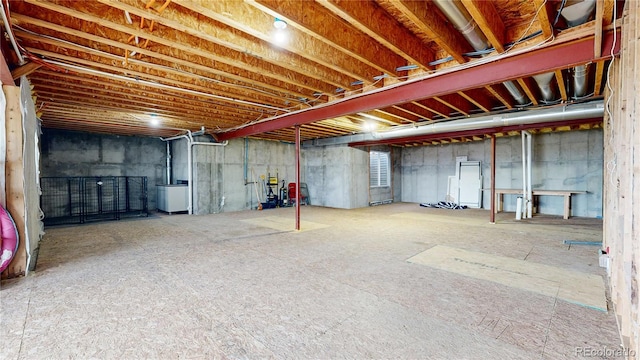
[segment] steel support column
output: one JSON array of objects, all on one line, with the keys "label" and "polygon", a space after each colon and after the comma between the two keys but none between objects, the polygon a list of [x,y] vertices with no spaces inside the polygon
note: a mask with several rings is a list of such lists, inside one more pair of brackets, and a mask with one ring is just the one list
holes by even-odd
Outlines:
[{"label": "steel support column", "polygon": [[495,200],[496,194],[495,182],[496,170],[496,138],[495,134],[491,134],[491,177],[490,192],[491,196],[490,215],[490,223],[495,224],[495,214],[496,204]]},{"label": "steel support column", "polygon": [[295,175],[296,179],[295,206],[295,214],[296,220],[295,229],[300,231],[300,213],[301,201],[300,176],[300,145],[301,147],[300,138],[300,125],[295,125]]}]

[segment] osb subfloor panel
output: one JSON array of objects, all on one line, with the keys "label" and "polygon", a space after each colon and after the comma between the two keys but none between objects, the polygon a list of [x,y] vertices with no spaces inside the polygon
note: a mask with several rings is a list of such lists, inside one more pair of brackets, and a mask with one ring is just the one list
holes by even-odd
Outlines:
[{"label": "osb subfloor panel", "polygon": [[497,225],[488,223],[488,211],[428,209],[414,204],[394,204],[354,210],[302,207],[302,219],[315,225],[304,232],[278,230],[253,220],[262,218],[293,219],[294,208],[226,213],[206,216],[158,215],[147,218],[48,229],[41,246],[37,270],[28,277],[1,283],[1,356],[8,359],[71,358],[133,359],[294,358],[548,359],[575,358],[577,348],[616,349],[619,341],[613,314],[581,306],[555,297],[407,261],[412,257],[437,245],[511,258],[601,276],[605,273],[598,267],[597,246],[563,246],[563,240],[598,241],[602,236],[601,220],[572,218],[568,220],[541,216],[520,223],[510,219],[514,214],[499,214]]}]

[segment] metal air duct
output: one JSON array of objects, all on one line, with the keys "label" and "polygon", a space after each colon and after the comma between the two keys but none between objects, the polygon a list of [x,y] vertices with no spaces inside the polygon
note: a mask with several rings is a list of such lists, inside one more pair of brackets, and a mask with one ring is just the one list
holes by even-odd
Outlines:
[{"label": "metal air duct", "polygon": [[[596,5],[596,0],[585,0],[566,7],[562,9],[561,14],[566,21],[569,27],[574,27],[582,24],[588,21],[595,9]],[[574,67],[573,75],[573,82],[574,98],[580,98],[587,95],[589,65],[582,65]]]},{"label": "metal air duct", "polygon": [[555,72],[550,72],[532,76],[538,85],[541,92],[542,97],[545,102],[551,102],[555,100],[555,90],[553,86],[552,88],[551,82],[555,76]]},{"label": "metal air duct", "polygon": [[518,125],[533,124],[560,121],[584,119],[602,117],[604,113],[604,108],[603,101],[599,101],[583,104],[567,105],[544,109],[522,111],[498,115],[492,115],[435,123],[418,127],[405,128],[383,132],[372,133],[373,140],[400,138],[442,133],[482,129]]},{"label": "metal air duct", "polygon": [[[489,46],[488,41],[483,33],[478,30],[475,22],[462,3],[458,0],[434,0],[434,3],[442,12],[458,31],[460,31],[464,37],[476,51],[486,50]],[[527,99],[517,85],[511,81],[502,83],[518,104],[523,105],[529,102]]]}]

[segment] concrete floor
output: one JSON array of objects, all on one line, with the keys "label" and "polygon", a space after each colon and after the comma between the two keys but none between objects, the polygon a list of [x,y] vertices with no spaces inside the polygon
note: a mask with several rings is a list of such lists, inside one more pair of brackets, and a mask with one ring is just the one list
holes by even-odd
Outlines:
[{"label": "concrete floor", "polygon": [[128,359],[133,358],[175,359],[180,358],[413,358],[436,359],[549,359],[574,358],[584,349],[617,349],[619,342],[614,313],[599,311],[548,296],[405,261],[437,244],[524,260],[592,274],[605,275],[598,266],[597,246],[563,246],[562,240],[601,241],[601,220],[542,216],[516,223],[510,214],[500,214],[497,225],[488,224],[488,211],[427,209],[414,204],[394,204],[354,210],[302,207],[302,232],[256,225],[263,216],[293,225],[293,208],[250,211],[203,216],[171,215],[48,229],[42,244],[36,272],[25,278],[1,282],[1,357],[5,359],[74,358]]}]

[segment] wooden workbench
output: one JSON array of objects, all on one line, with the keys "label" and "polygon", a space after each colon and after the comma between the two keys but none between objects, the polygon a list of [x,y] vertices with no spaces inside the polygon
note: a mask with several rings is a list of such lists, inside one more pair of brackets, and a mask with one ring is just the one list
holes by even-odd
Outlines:
[{"label": "wooden workbench", "polygon": [[[535,199],[536,196],[564,196],[564,207],[563,218],[568,220],[571,215],[571,196],[574,194],[583,194],[587,193],[586,191],[566,190],[532,190],[532,196],[534,197],[534,203],[538,203]],[[502,211],[503,207],[503,194],[518,194],[522,195],[523,193],[522,189],[496,189],[495,192],[496,199],[495,204],[495,213]]]}]

